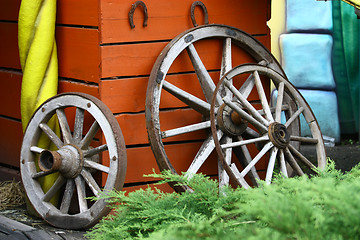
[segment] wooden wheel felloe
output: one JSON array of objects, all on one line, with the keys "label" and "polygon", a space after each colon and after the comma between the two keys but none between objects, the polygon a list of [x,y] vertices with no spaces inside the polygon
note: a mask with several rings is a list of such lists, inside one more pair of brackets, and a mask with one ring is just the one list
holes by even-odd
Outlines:
[{"label": "wooden wheel felloe", "polygon": [[[240,62],[233,56],[239,56],[239,50],[246,56],[244,61],[248,62],[249,58],[254,61],[282,72],[280,65],[266,48],[258,41],[248,34],[238,29],[229,26],[210,24],[191,29],[181,34],[171,41],[162,51],[153,67],[149,80],[146,98],[146,124],[150,143],[160,170],[170,170],[174,173],[186,172],[190,174],[198,172],[208,164],[214,165],[221,182],[228,183],[228,179],[221,164],[218,165],[215,153],[215,163],[208,163],[214,156],[215,143],[210,131],[210,105],[212,96],[218,81],[224,74],[232,68],[233,62]],[[202,53],[208,54],[210,52],[215,52],[218,65],[208,63],[207,55],[202,57]],[[185,191],[187,186],[176,186],[177,191]],[[222,102],[221,93],[217,100],[217,104]],[[218,138],[222,136],[222,131],[218,131]],[[193,152],[195,144],[198,150]],[[182,159],[173,160],[182,155]],[[191,145],[191,152],[189,147]]]},{"label": "wooden wheel felloe", "polygon": [[[37,109],[29,123],[24,135],[21,151],[21,162],[20,166],[22,180],[28,197],[34,208],[44,220],[57,227],[69,229],[80,229],[90,227],[97,223],[99,219],[108,213],[110,209],[106,208],[105,200],[88,201],[87,197],[98,196],[114,189],[121,189],[124,183],[126,168],[126,155],[125,146],[121,130],[111,111],[99,100],[89,95],[81,93],[67,93],[58,95],[48,100]],[[56,179],[48,191],[43,190],[40,183],[44,177],[55,173]],[[61,138],[49,127],[48,122],[53,116],[58,120],[61,133]],[[41,135],[47,136],[54,148],[43,148],[39,140]],[[54,206],[50,200],[55,196],[59,196],[59,206]],[[102,181],[97,180],[102,177]]]},{"label": "wooden wheel felloe", "polygon": [[[257,164],[262,161],[266,165],[265,172],[265,181],[270,184],[276,167],[282,175],[288,177],[290,171],[298,175],[302,175],[316,167],[324,168],[326,163],[326,156],[321,131],[313,113],[303,97],[291,83],[282,75],[270,68],[254,64],[245,64],[236,67],[225,74],[216,87],[211,105],[211,128],[218,156],[230,178],[237,184],[247,189],[251,184],[256,185],[259,178]],[[278,93],[274,103],[270,104],[269,98],[264,89],[271,82],[276,88]],[[302,155],[301,150],[303,145],[311,145],[315,148],[316,156],[314,160]],[[304,119],[310,130],[311,136],[301,136],[299,129],[300,117]],[[222,105],[217,108],[217,97],[221,91],[226,91],[226,96],[222,98]],[[225,120],[219,122],[220,116]],[[225,125],[231,125],[231,130]],[[249,98],[251,94],[256,96]],[[219,128],[222,134],[218,134]]]}]

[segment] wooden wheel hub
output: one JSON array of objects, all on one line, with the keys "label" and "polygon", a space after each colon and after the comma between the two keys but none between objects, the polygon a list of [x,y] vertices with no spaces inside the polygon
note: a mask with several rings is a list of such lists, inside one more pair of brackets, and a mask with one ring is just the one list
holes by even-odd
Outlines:
[{"label": "wooden wheel hub", "polygon": [[240,115],[225,104],[222,104],[219,108],[218,110],[217,121],[219,128],[229,135],[234,136],[238,136],[242,134],[246,129],[248,125],[247,121],[243,119],[242,119]]},{"label": "wooden wheel hub", "polygon": [[77,177],[80,173],[84,165],[83,151],[74,145],[65,145],[57,151],[53,151],[45,150],[40,154],[39,161],[39,168],[43,171],[58,171],[66,178],[73,178]]},{"label": "wooden wheel hub", "polygon": [[282,124],[275,122],[271,124],[270,123],[268,134],[271,141],[274,145],[276,147],[283,149],[287,147],[290,141],[290,136],[285,126]]}]

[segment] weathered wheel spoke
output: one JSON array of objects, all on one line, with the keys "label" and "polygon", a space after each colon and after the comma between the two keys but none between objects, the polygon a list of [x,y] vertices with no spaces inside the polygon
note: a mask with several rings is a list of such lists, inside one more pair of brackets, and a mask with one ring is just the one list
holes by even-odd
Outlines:
[{"label": "weathered wheel spoke", "polygon": [[76,108],[75,121],[74,126],[74,130],[73,139],[75,143],[79,143],[81,140],[83,132],[84,116],[84,109],[78,108]]},{"label": "weathered wheel spoke", "polygon": [[163,83],[163,88],[177,98],[198,112],[206,116],[210,115],[210,104],[195,96],[183,90],[168,82],[164,80]]},{"label": "weathered wheel spoke", "polygon": [[[231,51],[232,47],[231,42],[231,38],[227,38],[223,40],[222,58],[220,74],[220,80],[232,67],[232,55]],[[223,87],[219,90],[221,97],[232,97],[232,96],[231,92],[227,89]],[[228,79],[228,81],[232,83],[232,79]]]},{"label": "weathered wheel spoke", "polygon": [[80,213],[84,212],[88,210],[88,207],[86,199],[85,185],[85,181],[80,175],[75,178],[75,181],[78,198],[78,201],[79,205]]},{"label": "weathered wheel spoke", "polygon": [[98,146],[98,147],[87,150],[85,150],[83,151],[84,157],[90,157],[100,153],[108,150],[108,148],[107,144],[102,144],[104,145]]},{"label": "weathered wheel spoke", "polygon": [[[197,173],[197,172],[214,149],[215,147],[215,145],[213,137],[210,134],[209,137],[205,140],[197,153],[188,170],[187,171],[188,174],[193,174]],[[221,138],[223,134],[222,131],[218,130],[217,133],[219,139]]]},{"label": "weathered wheel spoke", "polygon": [[247,99],[255,85],[254,78],[253,74],[251,74],[242,85],[238,91],[240,92],[245,99]]},{"label": "weathered wheel spoke", "polygon": [[35,153],[39,153],[40,154],[44,149],[41,148],[36,146],[31,146],[30,148],[30,152],[31,151]]},{"label": "weathered wheel spoke", "polygon": [[69,126],[68,123],[64,109],[56,109],[56,113],[58,118],[61,131],[64,141],[65,144],[70,144],[72,140],[71,131]]},{"label": "weathered wheel spoke", "polygon": [[30,176],[34,179],[35,179],[45,176],[49,175],[55,172],[56,171],[41,171],[36,173],[35,173]]},{"label": "weathered wheel spoke", "polygon": [[269,183],[270,185],[273,174],[276,158],[278,152],[278,148],[274,147],[273,147],[270,154],[270,157],[267,170],[266,172],[266,176],[265,180],[268,185]]},{"label": "weathered wheel spoke", "polygon": [[[218,164],[219,182],[219,187],[229,184],[229,177],[224,168],[223,167],[222,163],[219,161],[218,160]],[[228,166],[229,165],[231,164],[232,152],[232,148],[229,148],[225,150],[225,160]],[[222,140],[225,144],[228,144],[232,142],[232,138],[227,136],[224,136]]]},{"label": "weathered wheel spoke", "polygon": [[102,192],[100,188],[93,177],[87,170],[83,169],[81,172],[81,174],[92,191],[96,197],[99,197],[101,193]]},{"label": "weathered wheel spoke", "polygon": [[[256,110],[253,106],[232,84],[225,80],[225,82],[224,83],[227,88],[229,88],[232,93],[238,98],[241,103],[249,112],[255,119],[264,125],[267,126],[269,125],[269,122],[265,119],[261,115],[258,110]],[[223,98],[224,102],[225,102],[225,98],[224,100]],[[227,101],[228,99],[228,98],[226,99]]]},{"label": "weathered wheel spoke", "polygon": [[280,171],[283,175],[284,177],[288,177],[286,165],[284,154],[284,152],[281,148],[280,151]]},{"label": "weathered wheel spoke", "polygon": [[265,93],[261,80],[258,72],[256,71],[254,71],[254,75],[255,83],[258,93],[263,109],[265,113],[266,119],[271,122],[275,121],[274,120],[270,110],[270,107]]},{"label": "weathered wheel spoke", "polygon": [[253,126],[261,131],[266,132],[267,132],[267,127],[261,123],[257,120],[242,109],[228,99],[226,98],[223,99],[226,104],[227,105],[234,110],[243,118],[253,125]]},{"label": "weathered wheel spoke", "polygon": [[276,106],[275,115],[275,121],[277,122],[281,122],[281,115],[282,107],[284,92],[284,84],[282,81],[279,85],[278,89],[278,93]]},{"label": "weathered wheel spoke", "polygon": [[227,72],[232,69],[232,64],[231,43],[231,38],[225,38],[223,42],[222,57],[221,70],[220,74],[220,78],[222,78],[226,73]]},{"label": "weathered wheel spoke", "polygon": [[60,149],[64,144],[60,139],[48,125],[44,123],[40,123],[39,126],[42,130],[57,147],[58,148]]},{"label": "weathered wheel spoke", "polygon": [[252,138],[256,138],[260,137],[260,134],[251,128],[249,127],[247,127],[245,131],[242,135],[243,136],[248,139]]},{"label": "weathered wheel spoke", "polygon": [[290,136],[290,140],[293,141],[298,141],[303,143],[316,144],[318,143],[318,139],[306,137],[296,136]]},{"label": "weathered wheel spoke", "polygon": [[250,188],[249,184],[248,184],[244,178],[244,176],[239,171],[235,164],[233,162],[230,167],[236,178],[243,188],[246,189]]},{"label": "weathered wheel spoke", "polygon": [[286,160],[295,172],[297,174],[300,176],[304,175],[304,173],[298,164],[288,148],[285,148],[284,151],[285,155],[286,159],[285,157]]},{"label": "weathered wheel spoke", "polygon": [[304,108],[302,107],[300,107],[287,121],[285,124],[286,127],[290,126],[291,123],[304,111]]},{"label": "weathered wheel spoke", "polygon": [[70,206],[72,197],[74,192],[75,186],[74,180],[72,179],[68,179],[66,183],[66,185],[63,196],[62,201],[60,207],[60,209],[61,213],[65,214],[68,213]]},{"label": "weathered wheel spoke", "polygon": [[296,149],[291,145],[288,146],[288,147],[291,153],[304,164],[311,170],[314,172],[316,172],[313,170],[317,167],[312,163]]},{"label": "weathered wheel spoke", "polygon": [[[246,166],[251,162],[252,158],[248,149],[246,145],[241,145],[240,147],[242,151],[244,158],[244,162]],[[260,178],[254,166],[250,169],[249,176],[250,178],[254,185],[254,186],[258,186],[258,184],[257,182]],[[243,138],[240,136],[237,137],[239,141],[243,141]]]},{"label": "weathered wheel spoke", "polygon": [[[190,44],[186,49],[190,58],[201,86],[205,97],[207,101],[207,102],[211,103],[212,96],[216,86],[215,85],[205,66],[204,65],[193,44]],[[220,96],[217,96],[218,105],[222,102]]]},{"label": "weathered wheel spoke", "polygon": [[210,121],[205,121],[203,122],[186,126],[173,129],[164,131],[161,133],[161,137],[164,138],[166,138],[174,136],[192,132],[200,130],[209,128],[211,124]]},{"label": "weathered wheel spoke", "polygon": [[245,140],[241,140],[236,142],[234,142],[227,144],[223,144],[220,146],[224,149],[235,147],[239,147],[240,146],[249,144],[253,143],[266,141],[269,140],[269,139],[268,135],[264,135],[264,136],[252,139]]},{"label": "weathered wheel spoke", "polygon": [[257,162],[273,147],[273,144],[270,142],[268,142],[261,150],[244,169],[241,173],[242,176],[245,177],[245,175],[249,172],[252,167],[254,167]]},{"label": "weathered wheel spoke", "polygon": [[58,177],[52,186],[45,194],[42,199],[43,201],[48,202],[52,199],[62,186],[65,184],[66,180],[62,175],[59,175]]},{"label": "weathered wheel spoke", "polygon": [[89,160],[85,160],[84,162],[84,166],[90,168],[94,169],[107,173],[109,173],[109,167],[106,166]]},{"label": "weathered wheel spoke", "polygon": [[94,122],[85,136],[81,141],[80,144],[79,143],[81,149],[85,149],[88,148],[93,139],[100,128],[100,127],[96,120]]}]

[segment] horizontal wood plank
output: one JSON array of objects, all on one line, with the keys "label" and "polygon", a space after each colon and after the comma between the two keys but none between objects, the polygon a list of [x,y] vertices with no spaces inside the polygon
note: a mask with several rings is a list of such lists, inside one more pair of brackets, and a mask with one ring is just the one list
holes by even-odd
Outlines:
[{"label": "horizontal wood plank", "polygon": [[57,0],[57,24],[75,25],[94,26],[99,26],[99,17],[101,9],[100,6],[100,1],[96,0]]},{"label": "horizontal wood plank", "polygon": [[4,22],[0,22],[0,54],[1,52],[0,61],[0,67],[19,69],[21,68],[20,65],[18,46],[18,40],[17,36],[18,32],[17,24],[16,23]]},{"label": "horizontal wood plank", "polygon": [[[98,40],[99,36],[99,31],[95,29],[79,28],[65,27],[56,27],[56,39],[58,48],[59,72],[60,77],[63,77],[82,80],[92,82],[98,82],[100,74],[100,60]],[[2,54],[0,58],[0,67],[15,69],[21,69],[20,64],[18,48],[17,30],[17,24],[8,22],[0,22],[0,51]]]},{"label": "horizontal wood plank", "polygon": [[[150,1],[146,2],[149,17],[147,27],[143,27],[144,14],[140,6],[136,9],[133,16],[135,28],[131,29],[129,23],[128,14],[134,1],[130,0],[106,0],[101,2],[102,13],[101,18],[102,43],[110,43],[140,41],[150,41],[168,39],[172,39],[180,33],[192,27],[193,27],[190,16],[190,10],[193,0],[171,1]],[[252,34],[265,34],[267,31],[266,21],[268,8],[267,1],[261,0],[227,0],[220,3],[218,0],[204,0],[203,2],[207,9],[209,17],[209,23],[223,24],[236,27]],[[201,26],[204,22],[204,15],[200,7],[196,7],[194,13],[196,21]]]},{"label": "horizontal wood plank", "polygon": [[[99,5],[99,1],[95,0],[75,0],[77,1],[69,0],[57,0],[57,24],[75,25],[94,26],[99,26],[99,12],[100,10]],[[0,0],[0,20],[13,21],[17,21],[20,8],[21,0]]]},{"label": "horizontal wood plank", "polygon": [[6,164],[12,166],[19,167],[20,157],[20,152],[22,141],[23,134],[22,133],[22,128],[21,123],[22,122],[0,117],[0,130],[1,134],[0,143],[0,157],[1,163]]},{"label": "horizontal wood plank", "polygon": [[[111,45],[101,46],[101,59],[102,65],[101,78],[108,78],[122,76],[128,76],[149,75],[157,58],[166,45],[168,43],[162,42],[158,42],[156,43],[124,44],[125,45]],[[205,40],[195,44],[196,49],[207,69],[220,69],[221,61],[221,56],[222,42],[217,40]],[[194,69],[186,52],[182,52],[174,62],[168,73],[186,72],[195,70]],[[233,47],[233,66],[253,61],[244,51],[237,47]],[[256,38],[267,47],[269,47],[270,35],[258,36]]]},{"label": "horizontal wood plank", "polygon": [[22,0],[1,0],[0,3],[0,20],[15,21],[19,20],[18,19],[18,15],[20,7],[21,1]]},{"label": "horizontal wood plank", "polygon": [[19,119],[21,118],[20,109],[20,104],[21,84],[22,74],[19,72],[2,70],[0,73],[0,102],[3,104],[0,104],[0,115],[9,117]]},{"label": "horizontal wood plank", "polygon": [[59,80],[58,93],[73,92],[85,93],[93,96],[99,98],[99,90],[98,86],[94,85],[87,84],[82,82],[77,82],[61,79]]},{"label": "horizontal wood plank", "polygon": [[[21,72],[16,71],[0,70],[0,102],[5,103],[0,106],[0,115],[9,117],[19,119],[21,118],[20,109],[21,85],[22,76]],[[86,93],[99,98],[99,94],[98,87],[94,85],[85,84],[85,83],[76,82],[60,79],[58,89],[58,93],[69,92],[79,92]]]},{"label": "horizontal wood plank", "polygon": [[18,170],[13,169],[6,167],[4,167],[0,166],[0,181],[7,181],[12,180],[17,181],[21,181],[20,171]]},{"label": "horizontal wood plank", "polygon": [[100,63],[99,48],[98,43],[99,31],[95,29],[77,28],[67,27],[56,27],[56,39],[58,47],[59,71],[59,75],[62,77],[77,79],[92,82],[99,82],[100,68],[99,70]]}]

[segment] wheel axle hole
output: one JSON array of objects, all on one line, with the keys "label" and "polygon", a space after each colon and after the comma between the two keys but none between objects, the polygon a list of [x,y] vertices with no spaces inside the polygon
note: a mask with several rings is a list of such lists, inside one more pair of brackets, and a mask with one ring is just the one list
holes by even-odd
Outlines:
[{"label": "wheel axle hole", "polygon": [[284,138],[286,136],[285,131],[281,130],[279,132],[281,138]]},{"label": "wheel axle hole", "polygon": [[59,166],[60,155],[56,152],[46,150],[42,152],[41,153],[39,159],[39,166],[42,171],[49,171],[58,170]]}]

